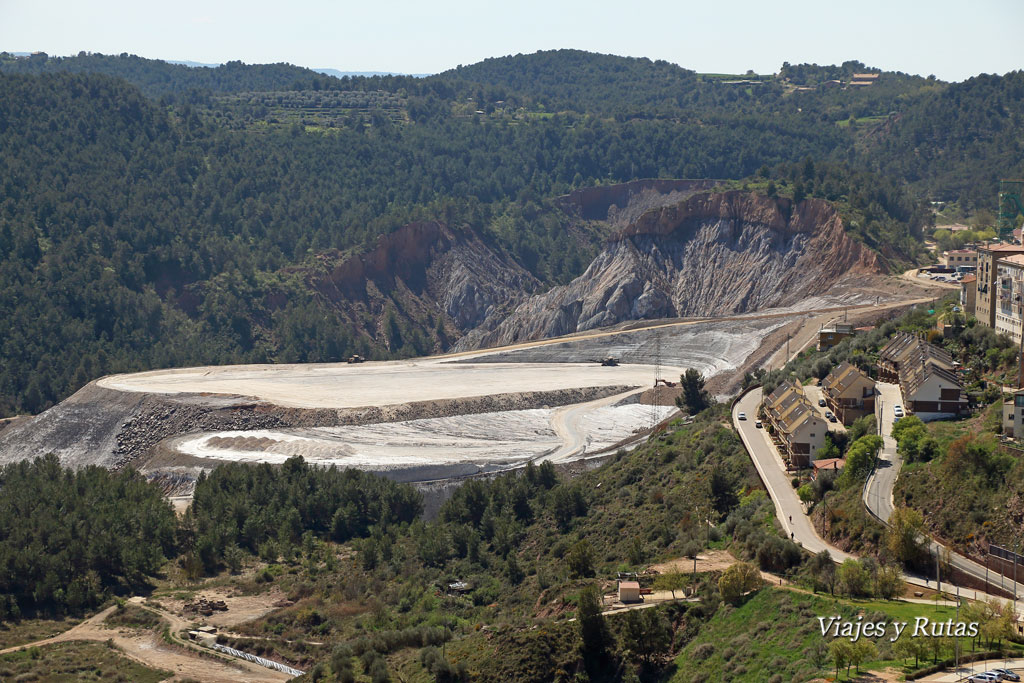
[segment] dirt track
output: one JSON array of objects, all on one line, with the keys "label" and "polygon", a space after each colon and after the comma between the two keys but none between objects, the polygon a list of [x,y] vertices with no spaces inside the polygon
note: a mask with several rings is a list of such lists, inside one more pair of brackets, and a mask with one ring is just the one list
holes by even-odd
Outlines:
[{"label": "dirt track", "polygon": [[[1,650],[1,654],[68,641],[90,641],[103,642],[112,641],[122,654],[146,666],[171,671],[175,674],[171,681],[189,678],[208,683],[236,683],[240,681],[266,683],[290,680],[290,676],[244,661],[227,661],[222,657],[204,657],[190,651],[183,646],[171,646],[158,634],[152,631],[123,628],[108,628],[102,623],[117,607],[111,606],[65,632],[53,637]],[[218,623],[229,625],[260,616],[270,609],[269,605],[255,604],[231,614],[227,612],[218,614]],[[143,607],[158,614],[170,625],[170,631],[175,637],[178,632],[192,627],[194,622],[169,611],[148,607]],[[133,598],[131,602],[142,606],[142,598]],[[269,602],[273,597],[262,596]]]}]

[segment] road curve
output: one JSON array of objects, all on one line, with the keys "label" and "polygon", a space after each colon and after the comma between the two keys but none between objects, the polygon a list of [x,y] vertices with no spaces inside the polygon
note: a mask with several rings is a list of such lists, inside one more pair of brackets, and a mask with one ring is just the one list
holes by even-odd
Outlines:
[{"label": "road curve", "polygon": [[[758,408],[762,400],[762,390],[756,387],[738,400],[732,408],[732,424],[739,434],[775,506],[778,518],[785,532],[810,552],[817,553],[825,548],[837,564],[856,557],[829,544],[818,535],[791,484],[791,478],[785,471],[785,466],[764,430],[754,427]],[[950,551],[950,559],[953,566],[977,578],[985,580],[985,568],[966,558]],[[904,580],[911,585],[935,588],[935,581],[917,575],[904,573]],[[960,588],[958,592],[964,598],[980,600],[996,597],[982,591]],[[892,508],[892,488],[887,492],[877,488],[871,499],[887,502],[890,515]],[[931,541],[932,553],[944,551],[944,547]],[[1004,578],[1002,585],[1012,590],[1012,582]],[[743,411],[749,419],[740,421],[737,415]],[[899,469],[894,466],[892,480],[894,484]],[[885,403],[882,410],[890,410],[893,404]],[[888,431],[890,440],[892,420],[888,420]],[[1018,603],[1018,611],[1024,608],[1024,603]],[[883,402],[887,394],[883,393]]]},{"label": "road curve", "polygon": [[888,522],[893,510],[893,489],[902,464],[901,459],[897,452],[896,441],[891,435],[894,422],[894,406],[902,404],[902,396],[898,384],[877,382],[876,387],[879,393],[876,399],[876,418],[882,426],[883,447],[879,454],[876,467],[869,477],[864,488],[863,501],[868,510],[883,522]]},{"label": "road curve", "polygon": [[[900,472],[902,463],[892,431],[895,420],[893,406],[903,403],[899,385],[879,382],[875,385],[879,390],[879,402],[876,413],[882,427],[883,447],[876,466],[865,485],[863,495],[863,501],[868,511],[886,525],[894,510],[894,488]],[[989,580],[993,586],[998,583],[1002,589],[1021,595],[1024,591],[1024,583],[1016,583],[993,572],[988,572],[984,566],[929,538],[928,545],[931,555],[949,553],[949,561],[956,569],[982,581]]]},{"label": "road curve", "polygon": [[573,460],[585,454],[589,441],[584,431],[580,427],[580,420],[589,412],[599,408],[617,403],[634,394],[643,392],[647,388],[640,388],[585,403],[564,406],[555,410],[551,418],[550,423],[553,430],[562,441],[562,445],[552,452],[537,458],[536,462],[548,461],[561,462]]}]

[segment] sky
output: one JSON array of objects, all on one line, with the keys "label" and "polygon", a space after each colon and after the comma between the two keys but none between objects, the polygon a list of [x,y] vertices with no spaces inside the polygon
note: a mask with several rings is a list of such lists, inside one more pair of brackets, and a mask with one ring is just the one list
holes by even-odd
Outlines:
[{"label": "sky", "polygon": [[491,57],[563,48],[665,60],[702,72],[776,72],[783,62],[837,64],[854,58],[874,67],[957,81],[982,73],[999,73],[1024,68],[1024,0],[862,0],[842,3],[834,0],[630,1],[524,0],[505,2],[456,0],[360,2],[312,0],[298,2],[254,0],[183,0],[160,4],[135,0],[0,0],[0,52],[44,51],[52,55],[70,55],[81,51],[117,54],[124,52],[150,58],[215,63],[238,60],[248,63],[286,62],[313,68],[431,74]]}]

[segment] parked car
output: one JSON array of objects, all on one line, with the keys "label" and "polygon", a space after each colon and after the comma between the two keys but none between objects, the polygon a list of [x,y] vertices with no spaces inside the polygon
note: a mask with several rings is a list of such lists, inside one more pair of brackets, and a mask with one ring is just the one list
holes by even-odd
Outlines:
[{"label": "parked car", "polygon": [[1021,676],[1007,669],[1003,668],[997,668],[990,671],[993,673],[999,674],[1005,680],[1016,682],[1021,681]]},{"label": "parked car", "polygon": [[747,420],[745,412],[740,412],[738,415],[738,419],[741,420]]},{"label": "parked car", "polygon": [[990,672],[985,672],[981,673],[975,674],[968,679],[971,683],[998,683],[1000,680],[999,676]]},{"label": "parked car", "polygon": [[762,422],[759,420],[758,419],[755,423],[755,427],[758,428],[762,428]]},{"label": "parked car", "polygon": [[825,407],[827,404],[824,398],[820,398],[818,401],[818,405],[821,407]]},{"label": "parked car", "polygon": [[835,415],[833,414],[830,414],[826,416],[830,423],[836,423],[837,419]]},{"label": "parked car", "polygon": [[894,408],[894,413],[895,417],[899,418],[904,416],[904,412],[901,406],[899,405],[895,405]]}]

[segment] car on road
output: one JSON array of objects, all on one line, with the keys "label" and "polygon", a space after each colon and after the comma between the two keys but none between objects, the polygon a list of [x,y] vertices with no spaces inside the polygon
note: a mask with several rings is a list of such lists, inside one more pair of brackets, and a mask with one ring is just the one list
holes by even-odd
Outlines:
[{"label": "car on road", "polygon": [[758,428],[762,428],[762,422],[761,420],[757,420],[756,422],[755,420],[755,427]]},{"label": "car on road", "polygon": [[819,398],[818,403],[819,407],[825,407],[827,404],[824,398]]},{"label": "car on road", "polygon": [[836,423],[837,419],[835,415],[830,413],[826,416],[830,423]]},{"label": "car on road", "polygon": [[899,405],[895,405],[894,408],[894,413],[895,417],[899,418],[904,417],[904,412],[901,406]]},{"label": "car on road", "polygon": [[740,412],[738,415],[738,420],[747,420],[745,412]]},{"label": "car on road", "polygon": [[1005,680],[1016,682],[1018,682],[1022,679],[1019,675],[1007,669],[1003,668],[997,668],[990,671],[994,673],[998,674]]}]

